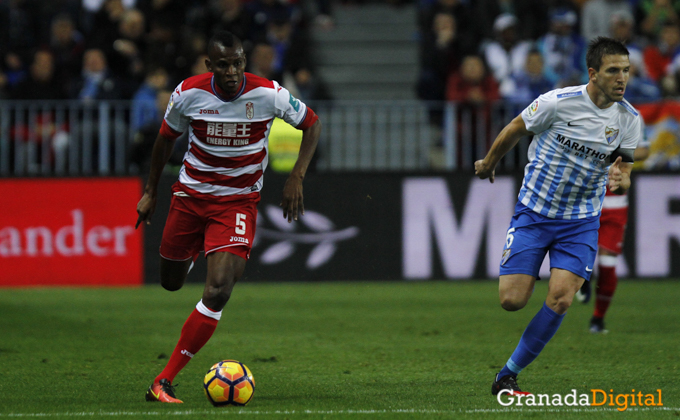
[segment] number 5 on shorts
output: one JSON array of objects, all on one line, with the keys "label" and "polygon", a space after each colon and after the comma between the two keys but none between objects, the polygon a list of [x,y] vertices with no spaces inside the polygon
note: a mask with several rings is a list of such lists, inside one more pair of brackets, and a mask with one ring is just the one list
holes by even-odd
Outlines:
[{"label": "number 5 on shorts", "polygon": [[246,214],[238,213],[236,213],[236,222],[235,233],[241,235],[245,234],[246,232]]}]

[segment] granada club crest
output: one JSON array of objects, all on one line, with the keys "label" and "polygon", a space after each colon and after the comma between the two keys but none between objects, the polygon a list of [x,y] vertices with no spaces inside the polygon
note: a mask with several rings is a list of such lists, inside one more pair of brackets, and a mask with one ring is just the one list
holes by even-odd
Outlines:
[{"label": "granada club crest", "polygon": [[618,136],[619,132],[619,130],[617,129],[611,128],[607,126],[605,129],[605,136],[608,143],[610,144],[615,141]]},{"label": "granada club crest", "polygon": [[246,108],[246,117],[249,119],[253,119],[254,115],[254,106],[252,102],[248,102],[245,106]]}]

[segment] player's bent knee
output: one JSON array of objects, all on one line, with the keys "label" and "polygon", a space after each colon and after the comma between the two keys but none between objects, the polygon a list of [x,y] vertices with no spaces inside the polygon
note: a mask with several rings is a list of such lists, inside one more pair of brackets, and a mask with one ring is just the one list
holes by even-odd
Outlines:
[{"label": "player's bent knee", "polygon": [[181,274],[178,275],[176,272],[172,274],[165,272],[161,272],[161,284],[164,289],[170,291],[176,291],[182,288],[185,280],[186,276]]},{"label": "player's bent knee", "polygon": [[522,309],[527,304],[527,300],[523,299],[519,299],[511,297],[501,297],[500,302],[503,309],[507,311],[516,311]]},{"label": "player's bent knee", "polygon": [[183,285],[183,281],[180,282],[171,280],[163,280],[162,278],[161,283],[162,287],[166,290],[171,291],[176,291],[181,289]]},{"label": "player's bent knee", "polygon": [[192,262],[191,259],[183,261],[174,261],[161,258],[160,271],[160,278],[162,287],[169,291],[176,291],[182,288],[186,278],[188,270]]},{"label": "player's bent knee", "polygon": [[509,311],[516,311],[521,309],[525,307],[529,300],[531,296],[531,292],[526,293],[520,292],[515,289],[507,289],[505,290],[501,290],[499,296],[501,305],[504,310]]}]

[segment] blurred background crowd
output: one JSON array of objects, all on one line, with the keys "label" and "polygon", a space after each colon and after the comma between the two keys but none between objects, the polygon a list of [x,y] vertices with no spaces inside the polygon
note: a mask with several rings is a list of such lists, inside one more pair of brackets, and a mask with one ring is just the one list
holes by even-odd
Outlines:
[{"label": "blurred background crowd", "polygon": [[[160,90],[171,89],[184,78],[205,72],[206,44],[212,32],[218,29],[230,30],[244,40],[250,72],[279,81],[303,99],[331,99],[315,71],[309,31],[314,26],[329,30],[333,27],[331,0],[313,1],[311,5],[301,0],[84,0],[0,0],[0,99],[137,99],[147,102]],[[421,59],[416,94],[421,99],[477,102],[502,98],[523,104],[549,89],[587,82],[585,55],[588,40],[602,34],[625,41],[631,53],[631,77],[627,97],[632,100],[651,100],[679,94],[677,79],[680,72],[680,0],[420,0],[417,6]],[[147,113],[138,111],[134,125],[143,125]],[[337,5],[348,6],[363,2],[348,0]],[[395,8],[407,1],[391,0]]]},{"label": "blurred background crowd", "polygon": [[588,79],[585,57],[588,41],[598,36],[609,36],[624,42],[630,51],[631,76],[625,97],[631,101],[648,101],[678,94],[678,80],[680,65],[680,0],[469,0],[424,0],[420,12],[421,48],[421,73],[418,86],[418,96],[423,99],[477,102],[502,98],[520,104],[526,104],[543,92],[556,88],[587,83]]},{"label": "blurred background crowd", "polygon": [[[286,82],[303,98],[322,97],[313,79],[307,31],[310,21],[306,8],[296,1],[286,2],[275,0],[203,0],[195,1],[173,0],[0,0],[0,99],[79,99],[86,100],[109,99],[150,99],[158,90],[171,89],[184,78],[205,72],[206,44],[212,33],[219,29],[229,30],[242,39],[249,59],[248,71],[268,78]],[[313,5],[313,17],[322,25],[328,5],[322,0]],[[146,116],[142,113],[137,116],[143,120]]]},{"label": "blurred background crowd", "polygon": [[[428,101],[454,101],[458,104],[457,129],[447,135],[458,137],[459,159],[466,164],[470,153],[482,153],[497,134],[492,123],[500,118],[479,106],[499,102],[514,114],[538,95],[554,88],[586,83],[588,79],[585,57],[588,41],[603,34],[625,42],[630,52],[631,75],[625,97],[634,104],[678,96],[680,85],[680,0],[190,0],[0,0],[0,100],[78,100],[84,103],[116,99],[130,101],[129,115],[115,129],[132,132],[130,156],[132,163],[142,168],[148,157],[172,89],[185,78],[205,72],[206,44],[214,30],[227,29],[242,38],[248,59],[247,71],[279,82],[304,101],[347,99],[347,89],[333,85],[330,74],[342,80],[365,83],[353,92],[374,99],[393,100],[388,91],[408,90],[410,97]],[[379,90],[377,79],[388,81],[398,73],[377,74],[388,66],[399,68],[399,59],[392,64],[377,62],[384,50],[363,51],[362,35],[370,24],[355,22],[366,10],[366,5],[415,10],[409,28],[401,28],[414,50],[412,67],[402,66],[410,81]],[[433,105],[428,119],[434,130],[433,166],[442,166],[440,147],[445,141],[442,105]],[[316,44],[321,34],[342,33],[356,43],[346,48]],[[31,139],[30,122],[22,123],[17,122],[11,133],[12,139]],[[58,133],[78,134],[77,124],[63,124],[43,136],[59,138]],[[340,21],[340,12],[350,10],[350,23]],[[35,123],[56,118],[43,112]],[[479,145],[467,147],[478,137],[483,140]],[[361,68],[356,61],[373,59]],[[175,160],[181,162],[181,148]],[[85,122],[80,132],[87,133]]]}]

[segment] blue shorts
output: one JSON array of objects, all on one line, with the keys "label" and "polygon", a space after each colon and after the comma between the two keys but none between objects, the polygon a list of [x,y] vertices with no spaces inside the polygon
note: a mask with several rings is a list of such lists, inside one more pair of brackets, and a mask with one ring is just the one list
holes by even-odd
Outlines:
[{"label": "blue shorts", "polygon": [[567,270],[589,281],[597,253],[599,217],[592,217],[581,219],[552,219],[535,212],[518,201],[507,235],[500,266],[500,275],[517,274],[527,274],[538,278],[539,270],[546,254],[549,253],[550,267]]}]

